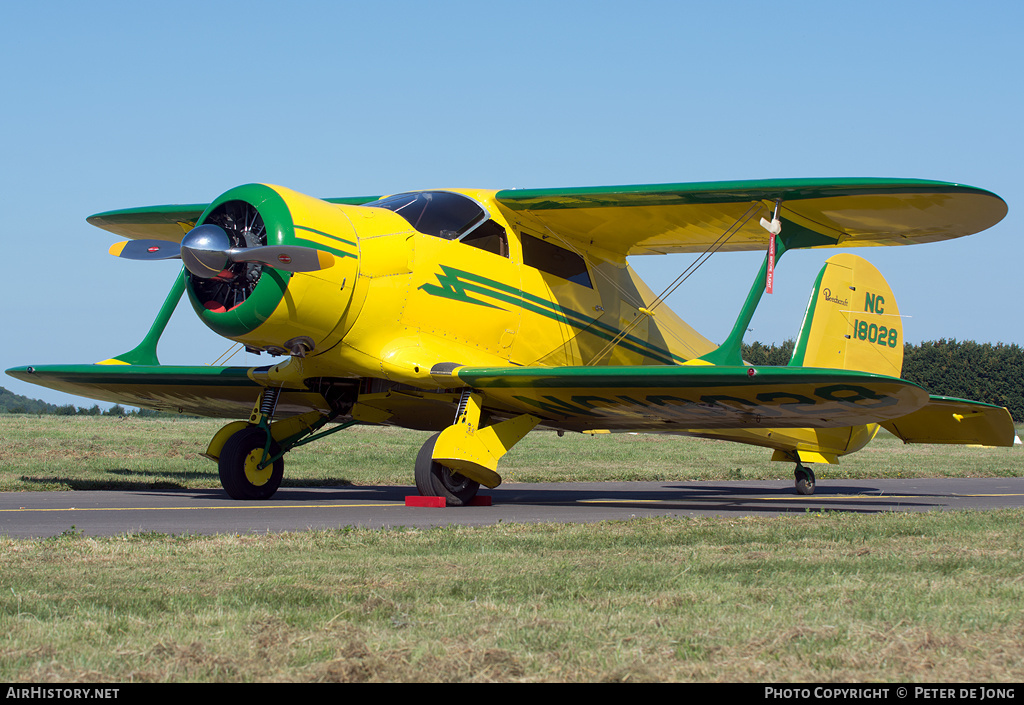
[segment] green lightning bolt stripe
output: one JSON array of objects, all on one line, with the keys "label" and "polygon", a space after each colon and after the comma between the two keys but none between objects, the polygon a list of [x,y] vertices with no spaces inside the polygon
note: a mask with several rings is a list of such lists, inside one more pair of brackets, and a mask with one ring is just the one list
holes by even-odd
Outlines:
[{"label": "green lightning bolt stripe", "polygon": [[[440,264],[443,274],[437,275],[438,284],[426,283],[419,288],[428,294],[476,305],[505,310],[501,307],[470,295],[475,294],[538,314],[609,341],[619,338],[621,331],[594,318],[510,286],[476,274]],[[654,359],[663,364],[681,363],[687,360],[632,335],[625,335],[617,343],[626,349]]]}]

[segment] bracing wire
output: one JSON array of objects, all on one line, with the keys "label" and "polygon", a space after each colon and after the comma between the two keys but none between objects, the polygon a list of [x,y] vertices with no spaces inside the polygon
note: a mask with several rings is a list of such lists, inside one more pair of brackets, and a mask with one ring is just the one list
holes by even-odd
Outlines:
[{"label": "bracing wire", "polygon": [[241,343],[237,343],[227,350],[210,365],[215,366],[222,365],[229,361],[233,357],[244,347]]},{"label": "bracing wire", "polygon": [[712,256],[716,253],[763,207],[761,203],[757,202],[751,205],[746,212],[725,231],[659,295],[646,307],[638,308],[641,315],[636,318],[603,347],[601,351],[588,362],[586,366],[593,366],[600,360],[634,329],[644,317],[650,317],[655,309],[659,306]]}]

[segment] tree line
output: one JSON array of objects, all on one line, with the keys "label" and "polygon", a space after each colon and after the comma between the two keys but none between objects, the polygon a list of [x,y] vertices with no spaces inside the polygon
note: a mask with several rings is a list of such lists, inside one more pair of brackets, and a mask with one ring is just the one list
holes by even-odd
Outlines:
[{"label": "tree line", "polygon": [[986,402],[1007,408],[1016,422],[1024,421],[1024,348],[1016,344],[996,344],[942,339],[914,345],[905,345],[904,363],[902,377],[927,389],[934,394]]},{"label": "tree line", "polygon": [[166,416],[179,416],[174,414],[143,409],[127,409],[118,403],[104,410],[97,403],[90,407],[77,407],[73,404],[57,405],[15,394],[0,386],[0,413],[69,416],[136,416],[140,418],[152,418]]}]

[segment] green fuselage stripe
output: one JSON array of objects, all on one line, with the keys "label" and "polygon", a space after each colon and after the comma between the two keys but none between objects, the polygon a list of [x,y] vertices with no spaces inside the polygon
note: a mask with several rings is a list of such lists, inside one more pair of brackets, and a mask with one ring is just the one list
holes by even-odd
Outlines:
[{"label": "green fuselage stripe", "polygon": [[420,288],[429,294],[459,301],[495,308],[494,304],[474,298],[468,295],[474,293],[535,313],[608,341],[619,339],[618,344],[628,350],[654,359],[662,364],[685,363],[686,359],[629,334],[621,337],[622,331],[612,326],[605,324],[594,318],[516,288],[467,271],[441,265],[443,275],[437,275],[438,284],[424,284]]},{"label": "green fuselage stripe", "polygon": [[[313,233],[317,235],[335,242],[343,243],[354,248],[357,247],[357,243],[353,241],[319,230],[305,226],[299,225],[294,225],[294,229],[297,231],[301,230]],[[345,257],[355,258],[358,256],[353,252],[339,249],[319,243],[315,243],[317,249],[322,249],[344,258]],[[296,235],[301,239],[301,236]]]},{"label": "green fuselage stripe", "polygon": [[322,231],[307,226],[297,225],[297,224],[293,226],[297,230],[303,230],[314,233],[318,235],[342,242],[354,247],[356,246],[356,242],[343,238],[339,237],[336,235]]}]

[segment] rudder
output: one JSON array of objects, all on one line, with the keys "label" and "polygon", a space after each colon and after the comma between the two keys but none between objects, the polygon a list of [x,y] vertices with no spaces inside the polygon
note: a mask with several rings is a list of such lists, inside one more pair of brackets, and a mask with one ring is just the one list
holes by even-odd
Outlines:
[{"label": "rudder", "polygon": [[894,294],[881,273],[868,261],[856,255],[842,253],[829,258],[816,280],[789,366],[794,366],[854,370],[901,377],[904,348],[902,322]]}]

